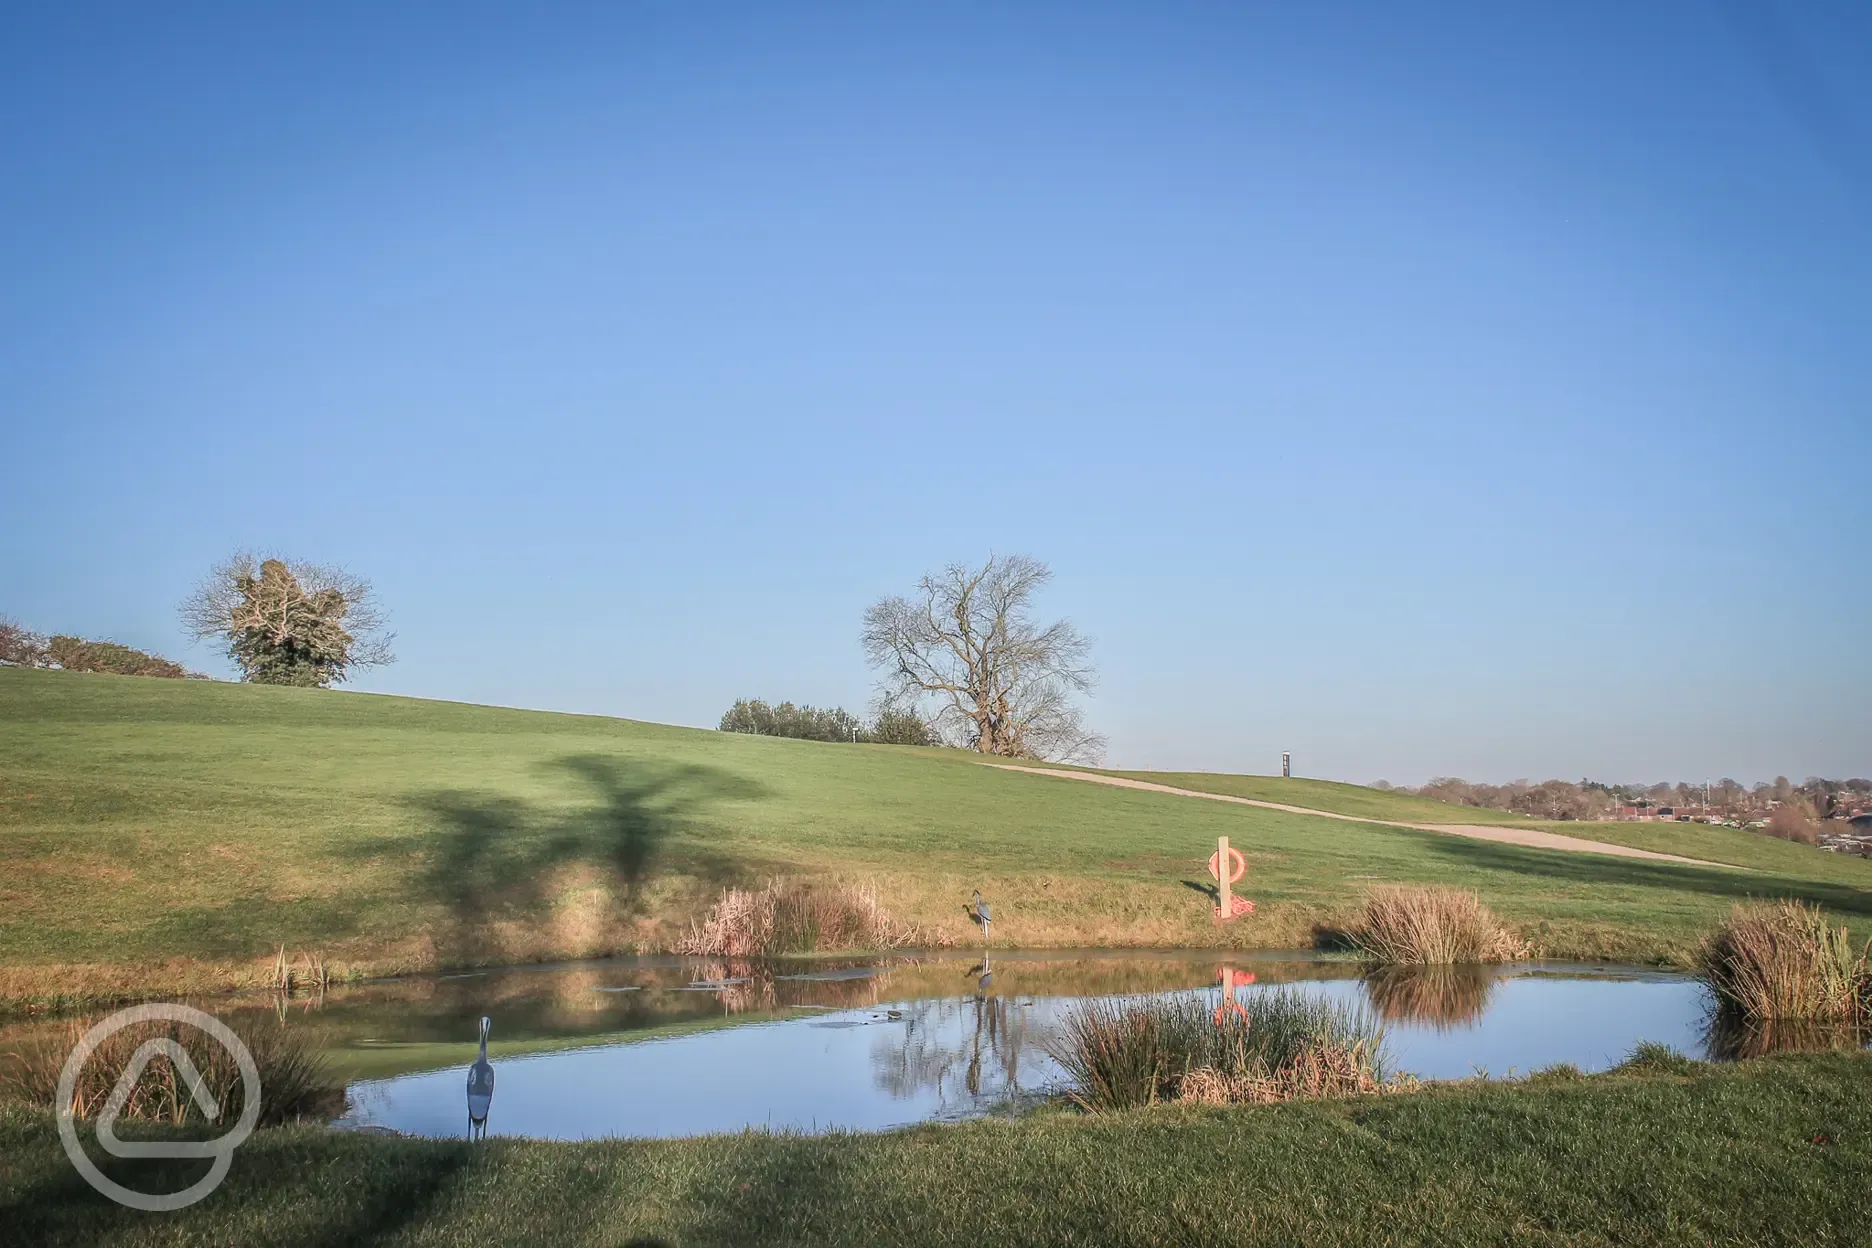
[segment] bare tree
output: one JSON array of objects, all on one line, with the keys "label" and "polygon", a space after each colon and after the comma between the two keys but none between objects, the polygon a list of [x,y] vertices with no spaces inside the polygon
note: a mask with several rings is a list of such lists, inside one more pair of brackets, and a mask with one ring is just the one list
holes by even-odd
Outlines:
[{"label": "bare tree", "polygon": [[1030,614],[1031,599],[1052,577],[1045,563],[1023,556],[992,557],[979,569],[955,564],[919,580],[914,598],[883,597],[866,610],[862,638],[867,659],[880,673],[883,706],[917,709],[933,704],[932,726],[946,737],[985,754],[1097,762],[1105,741],[1087,728],[1072,695],[1090,690],[1095,674],[1088,658],[1091,643],[1064,619],[1043,627]]},{"label": "bare tree", "polygon": [[219,637],[248,682],[322,687],[345,680],[352,670],[394,662],[386,621],[367,580],[336,567],[276,558],[261,559],[244,551],[219,564],[180,607],[182,621],[195,641]]}]

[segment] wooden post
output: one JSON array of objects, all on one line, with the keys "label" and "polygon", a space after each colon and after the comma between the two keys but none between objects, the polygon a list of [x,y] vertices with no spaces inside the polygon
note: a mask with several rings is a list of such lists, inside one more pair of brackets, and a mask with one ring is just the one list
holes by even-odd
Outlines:
[{"label": "wooden post", "polygon": [[1232,918],[1232,905],[1230,889],[1230,862],[1228,837],[1222,835],[1218,840],[1217,862],[1218,896],[1217,916],[1225,920]]}]

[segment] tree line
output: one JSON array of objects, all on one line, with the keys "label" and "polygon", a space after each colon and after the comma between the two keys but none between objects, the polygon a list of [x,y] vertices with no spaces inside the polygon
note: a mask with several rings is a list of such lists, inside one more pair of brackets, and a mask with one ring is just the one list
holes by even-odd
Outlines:
[{"label": "tree line", "polygon": [[773,705],[761,699],[740,699],[723,715],[718,726],[720,731],[826,742],[844,742],[926,746],[943,744],[927,723],[915,712],[884,706],[867,722],[842,707],[822,708],[785,701]]},{"label": "tree line", "polygon": [[46,635],[34,631],[9,617],[0,617],[0,664],[21,667],[171,678],[208,679],[201,674],[189,671],[174,661],[109,640],[92,640],[65,634]]},{"label": "tree line", "polygon": [[1611,784],[1585,779],[1573,783],[1556,779],[1533,783],[1523,779],[1501,785],[1474,783],[1451,777],[1438,777],[1419,787],[1393,786],[1379,780],[1373,787],[1416,794],[1462,805],[1513,811],[1555,821],[1606,819],[1621,807],[1637,805],[1705,811],[1742,822],[1766,819],[1776,810],[1789,809],[1812,821],[1843,815],[1872,801],[1872,780],[1809,777],[1798,785],[1783,776],[1748,787],[1730,778],[1708,783]]}]

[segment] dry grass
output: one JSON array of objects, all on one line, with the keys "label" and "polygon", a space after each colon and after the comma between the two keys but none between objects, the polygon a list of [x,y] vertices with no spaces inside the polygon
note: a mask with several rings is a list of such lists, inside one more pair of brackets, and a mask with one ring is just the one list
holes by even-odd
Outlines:
[{"label": "dry grass", "polygon": [[778,878],[758,890],[727,888],[705,917],[694,924],[677,945],[678,953],[737,958],[797,953],[893,949],[923,943],[923,934],[916,927],[897,922],[881,903],[873,886],[834,881]]},{"label": "dry grass", "polygon": [[[327,1121],[345,1110],[345,1087],[329,1069],[307,1031],[266,1019],[227,1020],[252,1054],[261,1077],[260,1126],[306,1120]],[[244,1083],[233,1055],[203,1031],[166,1020],[153,1020],[124,1028],[105,1039],[81,1069],[70,1106],[76,1117],[89,1118],[102,1108],[135,1052],[150,1039],[168,1039],[180,1045],[195,1065],[212,1097],[220,1106],[222,1123],[239,1116],[243,1109]],[[38,1032],[0,1068],[0,1093],[40,1108],[53,1109],[62,1068],[70,1053],[97,1019],[73,1019],[64,1027]],[[200,1110],[175,1065],[161,1055],[149,1062],[120,1113],[124,1117],[179,1125],[201,1120]]]},{"label": "dry grass", "polygon": [[1070,1100],[1091,1111],[1144,1106],[1166,1101],[1211,1103],[1263,1103],[1309,1096],[1347,1096],[1392,1090],[1403,1085],[1386,1078],[1382,1031],[1368,1014],[1295,991],[1285,989],[1251,994],[1243,1003],[1247,1017],[1231,1014],[1218,1023],[1206,998],[1186,997],[1124,1002],[1090,1001],[1069,1017],[1052,1052],[1071,1078]]},{"label": "dry grass", "polygon": [[1373,889],[1348,935],[1371,961],[1386,964],[1417,964],[1434,965],[1515,961],[1528,955],[1528,946],[1504,927],[1474,893],[1445,887],[1391,887]]},{"label": "dry grass", "polygon": [[1845,926],[1832,927],[1818,907],[1793,901],[1737,906],[1729,921],[1705,941],[1700,959],[1702,971],[1722,1010],[1752,1021],[1844,1021],[1872,1018],[1872,947],[1855,952]]}]

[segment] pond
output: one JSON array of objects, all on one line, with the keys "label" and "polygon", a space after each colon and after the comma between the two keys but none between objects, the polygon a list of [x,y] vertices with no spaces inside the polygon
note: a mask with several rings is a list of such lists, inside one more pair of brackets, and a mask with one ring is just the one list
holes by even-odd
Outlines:
[{"label": "pond", "polygon": [[[1341,957],[1311,953],[1045,951],[997,952],[990,961],[946,953],[863,959],[750,962],[648,957],[367,982],[298,998],[237,997],[209,1005],[236,1025],[300,1029],[349,1086],[340,1129],[384,1130],[434,1137],[468,1136],[467,1082],[484,1016],[494,1085],[485,1126],[489,1134],[558,1139],[691,1135],[757,1128],[870,1130],[1018,1110],[1060,1090],[1063,1074],[1050,1052],[1072,1012],[1088,1000],[1183,994],[1216,1006],[1226,974],[1240,997],[1286,987],[1368,1011],[1383,1023],[1390,1069],[1428,1079],[1514,1076],[1564,1061],[1588,1072],[1606,1069],[1648,1040],[1697,1058],[1745,1056],[1790,1042],[1712,1029],[1708,991],[1692,977],[1631,967],[1551,963],[1374,971]],[[71,1024],[57,1020],[0,1029],[0,1050],[58,1033]]]},{"label": "pond", "polygon": [[1548,964],[1410,970],[1371,975],[1358,965],[1308,954],[1122,953],[997,953],[990,962],[941,956],[860,961],[739,964],[673,959],[620,960],[369,985],[327,994],[316,1011],[332,1062],[350,1078],[350,1109],[337,1125],[443,1137],[468,1134],[463,1086],[481,1016],[491,1018],[489,1057],[497,1079],[487,1128],[493,1134],[559,1139],[690,1135],[756,1128],[868,1130],[1015,1110],[1058,1089],[1063,1075],[1048,1051],[1070,1011],[1085,999],[1185,992],[1219,1002],[1221,972],[1254,979],[1241,996],[1285,985],[1368,1009],[1383,1019],[1393,1068],[1430,1079],[1521,1074],[1560,1061],[1594,1072],[1616,1063],[1641,1041],[1655,1041],[1695,1056],[1707,1053],[1708,992],[1692,978],[1634,968]]}]

